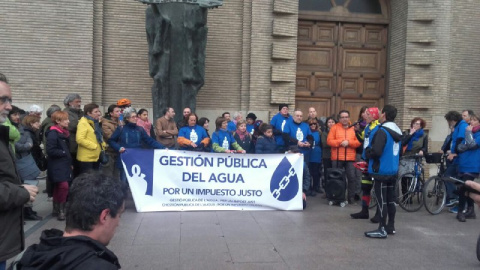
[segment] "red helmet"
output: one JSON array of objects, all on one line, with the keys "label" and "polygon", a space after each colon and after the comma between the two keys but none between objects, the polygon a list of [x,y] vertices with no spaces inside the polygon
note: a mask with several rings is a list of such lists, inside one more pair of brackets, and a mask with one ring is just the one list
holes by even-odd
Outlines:
[{"label": "red helmet", "polygon": [[368,163],[364,161],[359,161],[361,162],[354,162],[354,167],[361,171],[363,173],[367,172],[368,170]]}]

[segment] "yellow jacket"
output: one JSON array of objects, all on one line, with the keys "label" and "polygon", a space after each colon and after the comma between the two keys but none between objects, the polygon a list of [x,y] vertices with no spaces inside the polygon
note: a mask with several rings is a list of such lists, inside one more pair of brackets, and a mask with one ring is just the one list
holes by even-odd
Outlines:
[{"label": "yellow jacket", "polygon": [[93,121],[89,120],[83,116],[78,123],[76,137],[76,141],[78,145],[77,160],[81,162],[94,162],[98,161],[100,155],[101,149],[100,145],[97,140],[96,136],[94,132],[94,125]]}]

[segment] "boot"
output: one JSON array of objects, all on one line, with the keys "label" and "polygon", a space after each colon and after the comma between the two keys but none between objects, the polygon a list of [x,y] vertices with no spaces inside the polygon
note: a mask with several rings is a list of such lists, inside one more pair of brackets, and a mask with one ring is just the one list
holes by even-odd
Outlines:
[{"label": "boot", "polygon": [[380,214],[378,208],[377,209],[377,210],[373,218],[372,218],[369,220],[373,223],[379,223],[381,219],[380,216]]},{"label": "boot", "polygon": [[39,216],[34,213],[32,207],[24,207],[24,217],[26,220],[30,220],[34,221],[38,220],[42,220],[42,217]]},{"label": "boot", "polygon": [[464,213],[462,213],[464,212],[459,210],[456,217],[459,222],[466,222],[466,218]]},{"label": "boot", "polygon": [[386,225],[385,229],[388,235],[394,235],[396,232],[394,225],[389,223],[389,224]]},{"label": "boot", "polygon": [[380,226],[377,230],[366,232],[365,231],[365,236],[370,238],[374,238],[385,239],[387,238],[387,233],[384,227],[385,226]]},{"label": "boot", "polygon": [[65,218],[65,203],[59,203],[59,213],[57,219],[57,220],[61,221],[65,220],[66,216]]},{"label": "boot", "polygon": [[369,214],[368,207],[366,206],[362,206],[362,210],[361,211],[357,213],[351,214],[349,215],[354,219],[367,219],[369,218]]},{"label": "boot", "polygon": [[474,206],[468,206],[466,212],[464,214],[465,218],[468,219],[476,219],[476,215],[475,213]]},{"label": "boot", "polygon": [[52,217],[57,217],[59,214],[59,203],[55,202],[53,202],[52,215]]}]

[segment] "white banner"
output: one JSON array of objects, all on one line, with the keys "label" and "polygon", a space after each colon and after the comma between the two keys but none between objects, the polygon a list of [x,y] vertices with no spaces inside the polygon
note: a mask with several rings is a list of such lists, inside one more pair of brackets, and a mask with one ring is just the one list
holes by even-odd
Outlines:
[{"label": "white banner", "polygon": [[121,156],[123,165],[138,212],[161,211],[229,210],[302,210],[303,156],[296,154],[228,154],[167,150],[128,149]]}]

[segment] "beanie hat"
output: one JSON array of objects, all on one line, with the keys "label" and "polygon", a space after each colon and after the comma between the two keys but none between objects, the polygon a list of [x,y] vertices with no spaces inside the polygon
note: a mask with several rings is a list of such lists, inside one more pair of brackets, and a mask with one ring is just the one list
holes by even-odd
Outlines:
[{"label": "beanie hat", "polygon": [[255,121],[257,118],[255,114],[253,113],[249,113],[246,117],[247,120],[249,118]]},{"label": "beanie hat", "polygon": [[287,107],[288,109],[288,104],[279,104],[279,112],[283,107]]},{"label": "beanie hat", "polygon": [[374,120],[378,120],[379,118],[379,109],[376,107],[372,107],[367,109],[370,114]]}]

